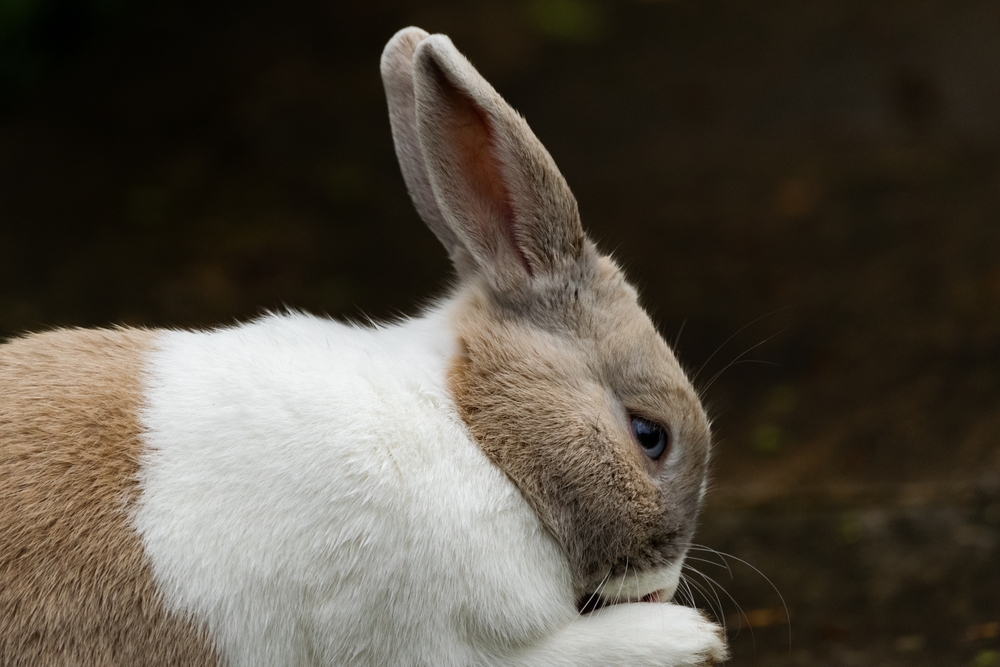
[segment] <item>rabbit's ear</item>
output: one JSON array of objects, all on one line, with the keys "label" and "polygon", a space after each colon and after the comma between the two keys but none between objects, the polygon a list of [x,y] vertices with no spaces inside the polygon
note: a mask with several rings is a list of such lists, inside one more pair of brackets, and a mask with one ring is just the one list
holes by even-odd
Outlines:
[{"label": "rabbit's ear", "polygon": [[470,259],[473,267],[458,266],[460,274],[470,268],[480,271],[502,291],[527,287],[534,278],[552,277],[571,270],[591,246],[583,234],[575,199],[552,159],[525,122],[478,73],[444,35],[433,35],[419,41],[412,58],[417,134],[426,170],[439,213]]},{"label": "rabbit's ear", "polygon": [[397,158],[409,193],[419,215],[443,244],[461,273],[472,268],[460,266],[471,261],[456,235],[445,221],[435,197],[427,171],[417,131],[416,109],[413,72],[413,53],[419,43],[430,35],[418,27],[408,27],[397,32],[390,40],[383,51],[380,67],[388,105],[391,127]]}]

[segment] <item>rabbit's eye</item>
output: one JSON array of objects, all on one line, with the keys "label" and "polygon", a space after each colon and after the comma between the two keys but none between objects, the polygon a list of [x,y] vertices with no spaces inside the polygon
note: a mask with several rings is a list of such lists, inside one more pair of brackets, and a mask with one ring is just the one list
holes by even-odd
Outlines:
[{"label": "rabbit's eye", "polygon": [[636,416],[631,416],[631,428],[633,436],[646,455],[655,462],[665,453],[669,443],[669,436],[665,428],[655,422]]}]

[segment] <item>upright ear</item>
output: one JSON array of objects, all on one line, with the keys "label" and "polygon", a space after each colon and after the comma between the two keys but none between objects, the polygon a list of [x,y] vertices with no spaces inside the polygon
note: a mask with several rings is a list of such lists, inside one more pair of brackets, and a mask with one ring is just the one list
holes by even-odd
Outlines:
[{"label": "upright ear", "polygon": [[479,270],[501,290],[524,289],[534,280],[571,272],[589,246],[580,223],[576,201],[552,159],[524,121],[477,72],[444,35],[422,36],[411,56],[417,143],[423,158],[423,173],[433,195],[438,217],[458,244],[453,254],[460,274]]},{"label": "upright ear", "polygon": [[471,261],[458,238],[446,222],[436,200],[425,164],[423,152],[418,138],[413,71],[413,54],[418,44],[430,35],[418,27],[408,27],[397,32],[386,45],[382,55],[380,67],[387,100],[395,150],[408,191],[419,215],[442,243],[460,272],[471,270]]}]

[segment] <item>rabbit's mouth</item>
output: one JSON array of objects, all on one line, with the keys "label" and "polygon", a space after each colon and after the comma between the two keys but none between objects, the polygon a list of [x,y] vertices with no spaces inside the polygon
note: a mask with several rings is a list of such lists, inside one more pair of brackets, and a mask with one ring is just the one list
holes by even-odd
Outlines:
[{"label": "rabbit's mouth", "polygon": [[611,599],[607,599],[596,593],[583,596],[577,601],[577,606],[578,610],[581,615],[590,613],[603,608],[619,604],[636,603],[657,603],[662,602],[668,599],[667,591],[663,590],[657,590],[643,596],[637,600],[617,597]]},{"label": "rabbit's mouth", "polygon": [[613,577],[607,577],[596,590],[580,597],[577,601],[578,612],[584,614],[616,604],[637,603],[659,603],[671,600],[678,586],[683,559],[679,558],[670,565],[640,572],[626,568],[624,574]]}]

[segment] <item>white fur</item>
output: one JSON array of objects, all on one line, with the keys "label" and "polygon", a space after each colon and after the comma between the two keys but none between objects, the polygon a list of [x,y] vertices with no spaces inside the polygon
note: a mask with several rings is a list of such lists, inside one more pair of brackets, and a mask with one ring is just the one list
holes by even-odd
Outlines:
[{"label": "white fur", "polygon": [[419,319],[371,330],[302,315],[272,316],[258,322],[207,333],[165,332],[148,364],[146,403],[142,418],[149,447],[141,466],[141,497],[134,520],[168,607],[204,626],[225,660],[232,666],[269,665],[690,665],[725,651],[712,626],[694,610],[669,604],[619,604],[581,618],[576,612],[566,558],[513,485],[471,441],[446,389],[446,369],[454,347],[447,305]]}]

